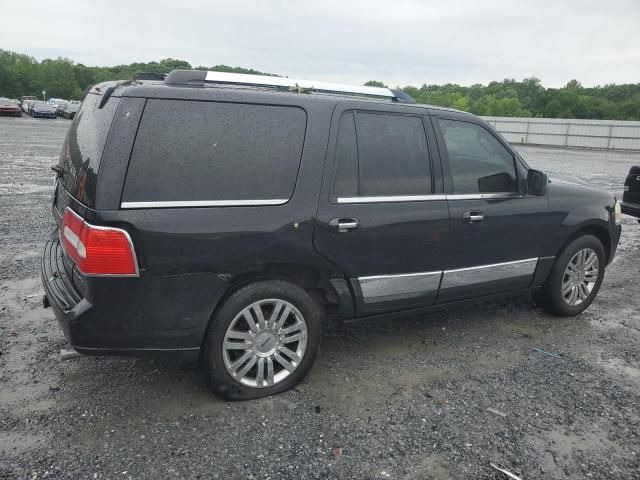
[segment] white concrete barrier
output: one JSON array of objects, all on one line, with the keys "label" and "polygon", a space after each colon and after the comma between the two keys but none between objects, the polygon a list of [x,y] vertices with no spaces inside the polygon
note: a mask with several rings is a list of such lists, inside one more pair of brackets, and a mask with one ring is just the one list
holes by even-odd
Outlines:
[{"label": "white concrete barrier", "polygon": [[491,124],[511,143],[529,145],[539,145],[572,148],[579,148],[630,151],[640,151],[640,122],[636,121],[590,120],[535,118],[498,117],[481,117]]}]

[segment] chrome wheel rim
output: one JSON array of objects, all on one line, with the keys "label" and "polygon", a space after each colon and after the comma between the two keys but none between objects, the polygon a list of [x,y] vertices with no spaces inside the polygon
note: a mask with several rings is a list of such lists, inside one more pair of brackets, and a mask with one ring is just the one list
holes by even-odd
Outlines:
[{"label": "chrome wheel rim", "polygon": [[299,367],[306,350],[308,333],[306,321],[298,309],[289,302],[279,299],[264,299],[256,302],[246,307],[233,319],[226,332],[223,343],[223,360],[228,373],[238,382],[248,387],[261,388],[272,386],[281,382],[290,375]]},{"label": "chrome wheel rim", "polygon": [[596,252],[590,248],[586,248],[577,252],[572,258],[567,266],[563,276],[562,287],[562,295],[566,303],[572,306],[577,306],[587,300],[594,288],[598,278],[599,268],[599,261]]}]

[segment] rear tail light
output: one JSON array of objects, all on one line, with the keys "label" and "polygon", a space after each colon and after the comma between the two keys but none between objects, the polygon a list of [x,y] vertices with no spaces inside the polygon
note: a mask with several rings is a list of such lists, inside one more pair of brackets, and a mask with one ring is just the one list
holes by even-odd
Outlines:
[{"label": "rear tail light", "polygon": [[64,249],[74,262],[81,273],[91,276],[138,276],[138,267],[134,248],[129,234],[124,230],[118,228],[95,226],[88,223],[69,208],[65,208],[60,233],[61,241]]}]

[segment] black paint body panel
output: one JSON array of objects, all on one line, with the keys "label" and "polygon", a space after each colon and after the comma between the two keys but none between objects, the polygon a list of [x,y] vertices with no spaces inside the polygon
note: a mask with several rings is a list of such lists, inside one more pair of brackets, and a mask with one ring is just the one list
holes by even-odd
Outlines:
[{"label": "black paint body panel", "polygon": [[[608,242],[609,261],[614,255],[621,229],[613,223],[614,198],[609,194],[553,178],[546,196],[530,196],[523,190],[518,198],[493,200],[455,200],[445,197],[451,192],[446,154],[431,117],[461,118],[488,128],[513,155],[520,175],[526,176],[527,166],[518,155],[491,127],[472,115],[421,106],[314,94],[309,95],[236,88],[175,87],[156,82],[117,88],[112,95],[120,99],[100,164],[94,206],[87,208],[57,183],[52,214],[59,225],[63,210],[69,207],[92,224],[124,228],[133,240],[140,268],[140,278],[106,278],[81,276],[66,256],[54,265],[81,299],[69,309],[54,298],[62,294],[49,284],[52,266],[43,267],[43,284],[70,344],[85,353],[129,353],[133,351],[199,349],[212,313],[232,287],[252,278],[271,278],[284,271],[300,271],[331,290],[342,319],[422,308],[536,287],[544,283],[555,257],[565,243],[580,230],[598,231]],[[232,102],[247,104],[294,106],[306,112],[307,124],[301,161],[293,195],[284,205],[121,209],[122,194],[137,130],[148,99]],[[340,204],[331,196],[336,136],[336,118],[348,108],[419,115],[424,122],[433,179],[433,193],[438,199],[414,202]],[[513,281],[496,281],[438,294],[438,290],[365,304],[356,277],[433,272],[540,257],[535,273]],[[361,223],[357,231],[343,235],[330,232],[329,221],[337,217],[355,218]],[[464,225],[460,219],[464,211],[482,209],[487,217],[481,225]]]}]

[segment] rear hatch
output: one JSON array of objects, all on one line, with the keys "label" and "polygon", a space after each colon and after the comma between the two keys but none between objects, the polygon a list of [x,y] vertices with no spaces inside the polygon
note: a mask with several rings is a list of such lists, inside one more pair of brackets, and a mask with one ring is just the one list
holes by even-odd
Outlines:
[{"label": "rear hatch", "polygon": [[111,97],[100,107],[105,89],[103,84],[91,89],[86,95],[70,127],[63,145],[58,164],[54,168],[57,174],[53,199],[53,214],[58,228],[46,246],[42,262],[43,281],[48,288],[48,297],[61,311],[67,311],[74,307],[81,297],[86,297],[88,291],[87,280],[79,271],[74,260],[64,250],[61,242],[62,220],[65,211],[68,207],[81,219],[86,217],[87,209],[95,207],[97,181],[103,153],[114,116],[121,97]]},{"label": "rear hatch", "polygon": [[87,208],[95,208],[96,188],[101,160],[104,149],[114,116],[121,98],[113,96],[103,103],[102,87],[96,86],[89,91],[84,99],[80,108],[74,118],[64,143],[56,170],[58,176],[54,198],[54,212],[58,224],[65,208],[69,206],[83,218]]},{"label": "rear hatch", "polygon": [[638,204],[640,207],[640,166],[632,166],[624,184],[623,202],[625,203]]}]

